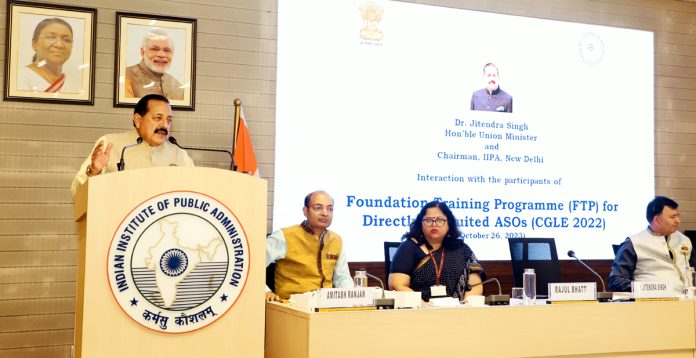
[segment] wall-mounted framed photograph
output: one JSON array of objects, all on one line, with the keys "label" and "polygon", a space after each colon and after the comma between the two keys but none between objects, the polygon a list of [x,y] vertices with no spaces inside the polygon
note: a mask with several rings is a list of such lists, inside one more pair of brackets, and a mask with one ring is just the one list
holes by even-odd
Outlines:
[{"label": "wall-mounted framed photograph", "polygon": [[173,109],[194,110],[195,106],[196,19],[116,12],[116,50],[114,89],[114,107],[134,106],[143,95],[154,93],[165,95],[169,100]]},{"label": "wall-mounted framed photograph", "polygon": [[97,9],[34,2],[14,1],[7,2],[5,81],[4,101],[34,101],[94,105],[94,72],[96,21]]}]

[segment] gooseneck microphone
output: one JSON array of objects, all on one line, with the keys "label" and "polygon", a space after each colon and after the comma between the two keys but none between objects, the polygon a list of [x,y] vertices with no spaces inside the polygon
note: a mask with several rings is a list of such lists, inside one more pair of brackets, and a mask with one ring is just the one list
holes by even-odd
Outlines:
[{"label": "gooseneck microphone", "polygon": [[143,139],[139,136],[137,139],[135,144],[128,145],[123,147],[120,158],[119,162],[117,163],[117,167],[118,171],[121,171],[125,169],[124,155],[126,150],[130,148],[138,145],[142,143]]},{"label": "gooseneck microphone", "polygon": [[606,292],[606,289],[604,281],[598,273],[576,256],[574,250],[569,250],[567,254],[570,257],[574,258],[587,269],[595,275],[600,281],[602,285],[602,292],[597,292],[597,298],[599,302],[607,302],[611,300],[613,296],[613,292]]},{"label": "gooseneck microphone", "polygon": [[203,151],[223,153],[227,153],[229,155],[230,159],[230,170],[232,171],[236,171],[236,166],[234,163],[234,159],[232,154],[230,151],[222,149],[203,148],[195,147],[184,147],[178,144],[177,140],[172,136],[169,136],[169,142],[170,142],[180,148],[186,150]]},{"label": "gooseneck microphone", "polygon": [[490,295],[486,296],[485,300],[485,304],[490,305],[509,305],[510,299],[510,295],[502,294],[502,289],[499,280],[495,278],[490,278],[486,280],[475,284],[468,287],[472,288],[476,286],[481,285],[492,282],[496,282],[498,289],[498,295]]},{"label": "gooseneck microphone", "polygon": [[378,309],[394,309],[395,305],[395,300],[392,298],[385,298],[385,288],[383,282],[380,278],[369,273],[364,269],[360,269],[365,272],[366,276],[373,279],[377,280],[380,284],[382,289],[382,298],[375,298],[374,301],[375,307]]}]

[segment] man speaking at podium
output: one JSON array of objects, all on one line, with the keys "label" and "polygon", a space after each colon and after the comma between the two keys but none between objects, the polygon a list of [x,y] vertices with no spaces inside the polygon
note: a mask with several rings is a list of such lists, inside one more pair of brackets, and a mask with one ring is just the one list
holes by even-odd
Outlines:
[{"label": "man speaking at podium", "polygon": [[305,196],[303,212],[306,219],[301,224],[281,229],[268,236],[266,250],[266,266],[276,262],[274,278],[275,293],[269,290],[266,293],[266,301],[276,301],[289,298],[291,294],[296,294],[316,290],[323,287],[353,287],[353,281],[351,277],[341,237],[327,228],[332,224],[334,200],[324,191],[316,191]]},{"label": "man speaking at podium", "polygon": [[657,196],[648,205],[646,209],[646,217],[649,223],[648,227],[644,230],[627,238],[617,252],[608,281],[609,289],[616,291],[631,292],[631,281],[655,281],[672,282],[677,293],[681,294],[685,286],[685,272],[690,265],[692,245],[688,237],[677,231],[677,227],[680,222],[678,204],[672,199],[662,196]]},{"label": "man speaking at podium", "polygon": [[184,150],[168,142],[168,138],[173,117],[171,107],[167,98],[158,94],[150,94],[141,98],[135,107],[132,121],[135,129],[124,132],[106,135],[98,139],[89,157],[83,162],[74,179],[71,187],[73,198],[76,194],[77,189],[87,181],[91,176],[118,171],[119,165],[132,169],[165,166],[194,166],[193,161]]}]

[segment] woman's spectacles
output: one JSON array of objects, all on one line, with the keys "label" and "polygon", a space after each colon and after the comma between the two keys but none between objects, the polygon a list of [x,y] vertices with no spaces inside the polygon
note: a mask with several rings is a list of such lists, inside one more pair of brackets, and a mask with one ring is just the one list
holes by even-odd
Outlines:
[{"label": "woman's spectacles", "polygon": [[434,217],[427,217],[423,218],[422,223],[427,226],[432,226],[433,224],[436,226],[443,226],[447,221],[447,219],[442,217],[432,218]]},{"label": "woman's spectacles", "polygon": [[43,36],[39,36],[39,38],[45,39],[48,43],[52,44],[56,43],[59,38],[64,44],[72,44],[74,40],[70,37],[64,36],[61,37],[53,35],[47,35]]}]

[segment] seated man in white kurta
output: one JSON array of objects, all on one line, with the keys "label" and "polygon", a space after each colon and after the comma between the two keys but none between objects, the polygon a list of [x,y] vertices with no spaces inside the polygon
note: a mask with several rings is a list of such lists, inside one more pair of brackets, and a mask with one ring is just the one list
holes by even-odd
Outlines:
[{"label": "seated man in white kurta", "polygon": [[685,288],[687,278],[685,274],[690,266],[692,247],[691,241],[688,237],[677,231],[677,227],[680,222],[678,204],[672,199],[662,196],[658,196],[648,204],[646,211],[646,218],[650,224],[646,229],[627,238],[617,252],[608,281],[609,290],[631,292],[631,281],[648,282],[672,282],[676,293],[681,294]]},{"label": "seated man in white kurta", "polygon": [[[193,161],[184,150],[168,142],[168,138],[173,117],[171,107],[167,98],[157,94],[151,94],[142,97],[135,107],[133,118],[134,130],[112,134],[108,134],[98,139],[90,155],[82,164],[73,181],[71,189],[74,198],[78,188],[86,182],[91,176],[118,171],[117,165],[121,158],[121,152],[125,146],[134,145],[124,152],[124,161],[127,165],[127,169],[132,169],[165,166],[194,166]],[[142,141],[138,141],[139,137]]]}]

